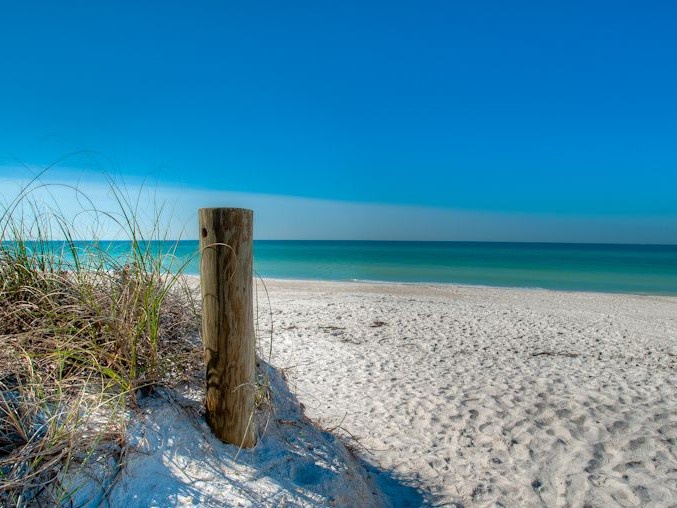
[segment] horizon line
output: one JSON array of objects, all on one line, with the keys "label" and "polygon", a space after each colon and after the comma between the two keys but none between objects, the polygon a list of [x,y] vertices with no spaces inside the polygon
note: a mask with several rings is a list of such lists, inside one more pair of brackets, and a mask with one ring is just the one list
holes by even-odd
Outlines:
[{"label": "horizon line", "polygon": [[[481,240],[406,240],[398,239],[386,240],[380,239],[376,240],[354,239],[288,239],[254,238],[253,242],[313,242],[376,243],[438,243],[495,244],[548,245],[575,245],[598,246],[634,246],[657,247],[677,247],[677,243],[649,243],[627,242],[571,242],[527,241]],[[149,242],[199,242],[199,238],[177,238],[175,239],[144,239],[136,240],[140,243]],[[90,239],[83,239],[73,240],[73,243],[84,242],[106,242],[129,243],[135,240],[123,239],[119,239],[94,238]],[[65,243],[69,241],[65,239],[53,239],[51,240],[29,240],[26,242],[56,242]],[[2,240],[0,243],[10,242],[13,240]]]}]

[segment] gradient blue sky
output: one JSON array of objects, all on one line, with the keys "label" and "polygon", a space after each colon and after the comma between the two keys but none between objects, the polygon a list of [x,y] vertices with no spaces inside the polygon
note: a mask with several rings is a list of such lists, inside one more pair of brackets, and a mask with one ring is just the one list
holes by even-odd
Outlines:
[{"label": "gradient blue sky", "polygon": [[[399,212],[412,207],[437,211],[440,224],[429,239],[466,240],[455,221],[471,232],[477,214],[500,221],[510,217],[526,218],[509,240],[535,240],[564,220],[576,224],[559,241],[591,241],[591,225],[610,220],[619,228],[613,241],[646,242],[636,224],[655,225],[652,242],[677,243],[677,88],[677,3],[666,1],[505,2],[501,1],[445,2],[297,2],[24,2],[5,2],[0,10],[0,178],[13,179],[28,176],[21,163],[36,169],[77,150],[88,153],[70,157],[47,177],[76,179],[83,185],[100,180],[100,170],[182,191],[174,197],[187,208],[203,206],[204,192],[245,195],[267,196],[311,198],[316,207],[372,203],[394,212],[373,228],[375,238],[389,220],[400,221],[392,234],[399,239],[418,238],[425,225]],[[318,219],[290,227],[272,214],[266,227],[298,231],[291,236],[310,237]],[[351,229],[340,214],[327,213],[324,231]]]}]

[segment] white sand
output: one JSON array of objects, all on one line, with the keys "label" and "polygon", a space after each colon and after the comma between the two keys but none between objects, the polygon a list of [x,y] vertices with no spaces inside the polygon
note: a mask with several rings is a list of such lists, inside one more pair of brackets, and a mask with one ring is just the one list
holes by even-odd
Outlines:
[{"label": "white sand", "polygon": [[[273,338],[271,363],[287,375],[293,394],[277,371],[270,369],[275,412],[260,414],[261,436],[253,451],[240,451],[213,438],[201,415],[202,393],[191,388],[178,392],[165,390],[143,401],[127,433],[125,464],[117,477],[110,475],[114,463],[80,472],[66,488],[79,487],[73,504],[95,506],[417,506],[422,504],[480,506],[677,506],[677,298],[447,286],[390,285],[266,280],[270,304],[260,281],[257,289],[259,354],[268,360],[271,321]],[[357,459],[335,436],[312,424],[304,415],[294,393],[314,421],[344,437],[356,436]]]},{"label": "white sand", "polygon": [[388,504],[371,478],[381,483],[382,474],[371,473],[346,448],[336,436],[319,428],[302,415],[298,402],[278,372],[263,363],[262,367],[271,376],[271,390],[274,400],[274,411],[264,410],[258,415],[261,424],[259,441],[252,450],[243,450],[221,442],[215,438],[206,424],[201,410],[203,393],[189,389],[177,391],[164,389],[140,401],[140,410],[132,412],[130,425],[127,429],[123,467],[117,469],[111,455],[102,454],[97,462],[81,472],[72,467],[68,476],[62,479],[66,490],[76,490],[70,506],[150,507],[189,506],[212,507],[237,506],[367,506],[382,506]]},{"label": "white sand", "polygon": [[[445,286],[416,286],[267,280],[274,330],[272,364],[284,369],[310,417],[329,427],[338,426],[359,438],[359,443],[372,452],[363,457],[425,493],[427,502],[473,506],[665,506],[677,504],[677,298]],[[268,325],[266,297],[259,282],[259,327],[263,333]]]}]

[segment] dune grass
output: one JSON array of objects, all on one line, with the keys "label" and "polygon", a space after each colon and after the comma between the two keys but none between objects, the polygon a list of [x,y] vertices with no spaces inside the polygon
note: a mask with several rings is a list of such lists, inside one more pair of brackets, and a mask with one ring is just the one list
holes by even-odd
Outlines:
[{"label": "dune grass", "polygon": [[119,468],[123,464],[125,415],[133,408],[139,395],[149,392],[159,383],[174,383],[192,375],[201,364],[201,349],[193,342],[199,334],[199,306],[192,291],[181,276],[183,266],[172,266],[172,248],[163,234],[160,208],[149,230],[139,222],[139,200],[131,199],[111,181],[111,191],[119,208],[114,211],[97,210],[76,187],[71,190],[95,224],[105,220],[119,227],[121,237],[131,240],[129,251],[125,257],[109,252],[91,231],[75,231],[70,218],[61,213],[58,206],[34,197],[37,190],[47,187],[35,178],[10,202],[0,207],[0,395],[0,505],[26,505],[38,499],[64,504],[79,486],[62,484],[65,471],[84,467],[104,446]]}]

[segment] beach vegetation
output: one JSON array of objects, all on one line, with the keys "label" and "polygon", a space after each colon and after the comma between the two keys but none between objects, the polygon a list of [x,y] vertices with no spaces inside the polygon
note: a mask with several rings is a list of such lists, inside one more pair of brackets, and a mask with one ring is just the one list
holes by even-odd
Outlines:
[{"label": "beach vegetation", "polygon": [[[140,398],[151,393],[158,384],[173,385],[195,376],[202,366],[202,351],[199,345],[199,308],[196,285],[187,282],[172,255],[175,244],[165,236],[162,207],[154,207],[150,229],[143,220],[139,196],[129,196],[110,179],[110,191],[118,205],[116,210],[99,210],[76,186],[69,189],[82,208],[76,220],[61,211],[59,204],[42,199],[49,187],[40,181],[39,175],[22,188],[18,195],[0,207],[0,505],[27,505],[40,500],[63,505],[82,485],[63,481],[92,461],[101,460],[111,469],[123,467],[125,450],[125,422]],[[128,248],[123,255],[112,251],[109,242],[100,241],[95,231],[78,229],[84,215],[95,229],[104,221],[117,227]]]}]

